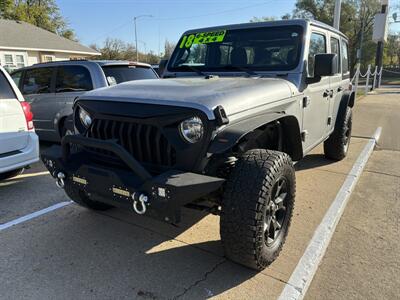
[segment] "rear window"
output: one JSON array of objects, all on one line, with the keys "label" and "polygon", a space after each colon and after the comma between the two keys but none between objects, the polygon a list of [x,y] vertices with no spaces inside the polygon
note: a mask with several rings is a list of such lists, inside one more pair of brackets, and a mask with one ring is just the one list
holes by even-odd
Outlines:
[{"label": "rear window", "polygon": [[0,99],[12,99],[16,98],[15,94],[10,84],[4,74],[0,71]]},{"label": "rear window", "polygon": [[73,92],[88,91],[93,89],[92,79],[90,73],[88,69],[82,66],[64,66],[62,67],[58,67],[57,71],[56,88],[56,92],[58,93]]},{"label": "rear window", "polygon": [[104,66],[103,69],[109,85],[113,85],[128,81],[146,79],[156,79],[158,78],[155,72],[150,68],[141,67],[135,66]]},{"label": "rear window", "polygon": [[32,69],[26,70],[23,82],[22,89],[22,93],[25,95],[34,94],[51,93],[51,81],[54,68],[38,68],[36,69]]}]

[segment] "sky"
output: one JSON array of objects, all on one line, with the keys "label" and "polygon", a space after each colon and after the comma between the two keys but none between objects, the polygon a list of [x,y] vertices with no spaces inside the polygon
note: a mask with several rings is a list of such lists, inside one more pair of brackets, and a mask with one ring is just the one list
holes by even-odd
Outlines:
[{"label": "sky", "polygon": [[[80,42],[85,45],[96,44],[101,45],[107,37],[117,38],[126,42],[135,43],[133,17],[143,15],[152,15],[152,17],[141,17],[137,19],[138,45],[140,51],[147,51],[151,50],[156,53],[163,52],[164,43],[166,39],[172,42],[177,42],[184,31],[197,28],[228,24],[248,22],[251,18],[266,16],[279,18],[284,14],[292,12],[296,1],[292,0],[202,0],[146,0],[57,0],[62,15],[68,20],[70,27],[74,29]],[[391,30],[400,31],[400,23],[391,25]],[[400,0],[391,0],[393,4],[399,4]]]}]

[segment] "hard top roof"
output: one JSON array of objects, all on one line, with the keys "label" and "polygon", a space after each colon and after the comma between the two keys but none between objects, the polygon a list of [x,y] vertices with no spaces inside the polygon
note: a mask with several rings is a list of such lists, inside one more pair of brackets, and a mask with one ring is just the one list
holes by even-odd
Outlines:
[{"label": "hard top roof", "polygon": [[305,27],[309,24],[335,33],[347,39],[347,38],[343,33],[331,26],[319,21],[307,19],[293,19],[289,20],[282,20],[262,22],[243,23],[237,24],[232,24],[212,27],[200,28],[188,30],[183,34],[188,34],[201,32],[214,31],[229,29],[238,29],[255,28],[264,27],[285,26],[296,25]]}]

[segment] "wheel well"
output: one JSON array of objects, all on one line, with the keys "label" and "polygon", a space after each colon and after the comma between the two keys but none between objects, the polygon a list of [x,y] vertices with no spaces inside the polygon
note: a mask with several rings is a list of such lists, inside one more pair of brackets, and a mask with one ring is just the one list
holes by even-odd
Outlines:
[{"label": "wheel well", "polygon": [[292,116],[287,116],[263,125],[242,137],[235,146],[234,152],[244,153],[245,152],[252,149],[265,149],[281,151],[289,154],[294,162],[299,160],[303,157],[302,140],[301,142],[300,128],[297,119]]}]

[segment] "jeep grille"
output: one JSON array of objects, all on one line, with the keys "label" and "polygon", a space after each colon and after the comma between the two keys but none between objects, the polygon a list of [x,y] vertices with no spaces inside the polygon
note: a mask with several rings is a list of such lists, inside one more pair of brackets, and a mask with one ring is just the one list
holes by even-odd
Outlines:
[{"label": "jeep grille", "polygon": [[[95,119],[87,132],[87,137],[105,140],[114,140],[132,155],[136,159],[141,163],[153,165],[159,167],[172,167],[176,162],[176,151],[169,142],[158,127],[146,124],[142,124],[130,122],[101,119]],[[90,150],[110,157],[111,158],[115,158],[114,154],[108,151],[97,149],[90,149]]]}]

